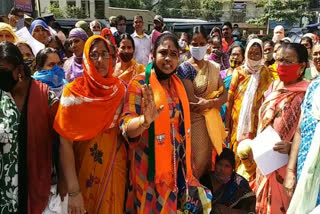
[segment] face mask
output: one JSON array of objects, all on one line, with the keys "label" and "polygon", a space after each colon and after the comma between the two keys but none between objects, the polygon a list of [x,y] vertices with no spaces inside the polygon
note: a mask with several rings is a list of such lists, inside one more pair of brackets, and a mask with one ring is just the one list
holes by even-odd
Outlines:
[{"label": "face mask", "polygon": [[261,60],[255,61],[256,60],[247,59],[247,65],[249,69],[256,71],[261,65]]},{"label": "face mask", "polygon": [[18,81],[13,79],[13,71],[6,69],[0,69],[0,89],[7,92],[11,91],[17,83]]},{"label": "face mask", "polygon": [[233,69],[238,67],[242,65],[242,62],[232,59],[230,59],[229,62],[231,68],[233,68]]},{"label": "face mask", "polygon": [[119,26],[118,29],[118,30],[121,34],[126,32],[126,27],[124,24],[123,26]]},{"label": "face mask", "polygon": [[99,31],[93,31],[93,35],[100,35],[102,33]]},{"label": "face mask", "polygon": [[218,173],[214,172],[214,175],[217,180],[221,183],[224,184],[228,183],[231,179],[231,176],[226,177],[222,177],[216,174]]},{"label": "face mask", "polygon": [[127,62],[131,61],[131,60],[133,57],[133,53],[120,53],[119,56],[123,62]]},{"label": "face mask", "polygon": [[64,56],[64,53],[61,49],[58,53],[60,59],[63,60]]},{"label": "face mask", "polygon": [[265,61],[270,62],[268,61],[272,61],[273,57],[273,53],[271,52],[267,54],[264,54],[264,57]]},{"label": "face mask", "polygon": [[179,40],[179,47],[184,50],[186,49],[187,45],[187,43],[185,41],[181,40]]},{"label": "face mask", "polygon": [[17,31],[18,30],[22,29],[24,26],[24,19],[19,19],[17,25],[16,29],[17,27]]},{"label": "face mask", "polygon": [[284,65],[278,64],[277,69],[278,74],[281,81],[286,82],[290,82],[295,80],[299,78],[300,76],[300,74],[298,72],[300,68],[300,64],[286,65]]},{"label": "face mask", "polygon": [[158,80],[160,81],[169,79],[175,72],[175,69],[172,73],[168,74],[164,73],[157,67],[155,62],[154,61],[153,66],[154,69]]},{"label": "face mask", "polygon": [[206,46],[202,46],[198,47],[190,46],[190,50],[191,54],[195,59],[199,61],[203,59],[206,54],[207,50],[207,47]]}]

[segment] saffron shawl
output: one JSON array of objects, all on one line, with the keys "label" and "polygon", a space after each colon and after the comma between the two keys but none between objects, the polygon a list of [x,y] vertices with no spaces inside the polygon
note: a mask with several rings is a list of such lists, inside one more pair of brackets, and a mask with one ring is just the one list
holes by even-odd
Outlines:
[{"label": "saffron shawl", "polygon": [[92,139],[99,133],[115,126],[120,112],[121,108],[118,108],[122,102],[125,90],[125,87],[119,78],[112,77],[113,70],[112,65],[112,57],[110,57],[109,64],[109,70],[107,78],[102,77],[98,72],[89,56],[89,52],[93,41],[97,39],[103,40],[107,45],[109,51],[110,53],[110,47],[107,42],[106,39],[101,36],[91,36],[86,42],[84,49],[83,67],[84,67],[83,77],[79,77],[65,87],[55,120],[54,127],[59,134],[65,138],[74,141],[82,141]]}]

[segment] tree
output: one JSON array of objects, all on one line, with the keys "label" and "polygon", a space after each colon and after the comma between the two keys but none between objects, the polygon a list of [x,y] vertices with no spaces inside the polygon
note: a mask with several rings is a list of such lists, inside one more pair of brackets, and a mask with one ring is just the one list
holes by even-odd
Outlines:
[{"label": "tree", "polygon": [[309,11],[309,7],[310,1],[302,0],[270,0],[270,4],[269,5],[269,0],[262,0],[255,6],[260,7],[264,7],[264,12],[259,18],[250,20],[248,21],[259,25],[264,25],[268,23],[268,20],[280,21],[284,21],[289,24],[293,24],[298,22],[302,17],[310,17],[314,14],[313,13]]},{"label": "tree", "polygon": [[65,16],[63,8],[59,8],[58,4],[57,3],[54,3],[50,4],[50,5],[48,9],[48,13],[50,13],[54,14],[54,17],[57,18],[64,18]]}]

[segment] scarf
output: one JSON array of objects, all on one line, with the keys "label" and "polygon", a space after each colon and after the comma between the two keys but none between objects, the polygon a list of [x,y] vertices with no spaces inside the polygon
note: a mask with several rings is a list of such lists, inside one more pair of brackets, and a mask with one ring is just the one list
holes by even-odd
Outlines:
[{"label": "scarf", "polygon": [[[171,131],[169,106],[167,102],[168,98],[162,86],[158,80],[154,71],[151,71],[152,63],[150,63],[146,69],[146,84],[150,84],[154,94],[155,103],[157,108],[164,104],[164,109],[157,119],[152,123],[148,131],[149,133],[149,150],[148,161],[149,165],[148,174],[148,180],[153,181],[157,184],[163,182],[174,188],[175,181],[172,175],[174,171],[173,162],[174,164],[173,156],[173,152],[171,139],[176,137],[171,138]],[[182,105],[184,120],[184,128],[186,144],[186,155],[185,153],[187,170],[186,175],[187,180],[191,181],[194,180],[193,178],[191,166],[191,138],[190,131],[191,125],[189,104],[184,86],[176,74],[171,76],[170,80],[178,95]]]},{"label": "scarf", "polygon": [[108,28],[104,28],[101,32],[101,36],[107,39],[106,37],[107,35],[109,39],[112,44],[116,47],[116,43],[113,35],[112,34],[111,30]]},{"label": "scarf", "polygon": [[79,38],[85,41],[88,39],[88,36],[86,32],[81,28],[75,28],[71,30],[69,34],[69,38],[74,37]]},{"label": "scarf", "polygon": [[316,206],[319,191],[320,181],[320,164],[319,166],[320,158],[320,112],[320,87],[318,87],[315,92],[313,98],[312,111],[313,117],[319,120],[315,129],[313,139],[302,170],[300,178],[298,182],[293,196],[287,214],[300,213],[308,213],[312,211]]},{"label": "scarf", "polygon": [[108,45],[108,49],[110,52],[110,48],[106,40],[101,36],[96,35],[89,38],[86,42],[84,49],[83,67],[84,66],[83,76],[76,79],[65,87],[57,113],[54,125],[55,130],[62,136],[67,139],[74,141],[82,141],[91,139],[100,133],[115,126],[121,110],[121,106],[125,90],[125,87],[119,78],[112,77],[113,70],[112,63],[112,58],[110,56],[108,77],[106,78],[102,77],[98,72],[89,56],[90,49],[94,40],[99,39],[103,40]]},{"label": "scarf", "polygon": [[261,40],[257,39],[252,39],[249,43],[246,49],[245,58],[246,58],[245,63],[245,70],[251,74],[251,76],[245,93],[243,99],[242,103],[239,117],[239,121],[237,129],[237,141],[241,141],[243,135],[244,135],[250,132],[251,128],[251,115],[254,98],[260,82],[260,73],[263,67],[263,65],[262,58],[260,63],[261,65],[255,68],[248,66],[248,53],[253,44],[258,43],[262,51],[263,49],[263,45]]},{"label": "scarf", "polygon": [[49,27],[44,21],[40,20],[34,20],[31,25],[29,31],[32,36],[33,31],[37,26],[41,26],[52,35],[52,33],[50,31]]},{"label": "scarf", "polygon": [[65,74],[65,73],[63,69],[57,65],[52,69],[50,70],[43,70],[36,72],[33,76],[33,78],[42,82],[48,85],[52,91],[54,91],[57,97],[61,97],[62,93],[62,90],[65,84],[67,83],[65,79],[64,80]]},{"label": "scarf", "polygon": [[18,42],[18,38],[14,32],[11,26],[8,24],[1,22],[0,23],[0,32],[3,31],[7,31],[12,35],[14,39],[13,43],[14,43]]},{"label": "scarf", "polygon": [[70,82],[77,78],[82,76],[83,74],[83,70],[82,57],[76,57],[75,54],[72,58],[72,59],[69,71],[70,81]]}]

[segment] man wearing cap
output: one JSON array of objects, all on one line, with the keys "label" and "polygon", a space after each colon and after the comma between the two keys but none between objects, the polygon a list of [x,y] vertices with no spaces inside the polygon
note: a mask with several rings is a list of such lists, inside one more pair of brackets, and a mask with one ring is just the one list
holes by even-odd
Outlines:
[{"label": "man wearing cap", "polygon": [[80,28],[84,30],[89,37],[93,35],[92,31],[90,30],[89,25],[86,21],[82,20],[81,20],[79,21],[75,24],[76,29],[77,28]]},{"label": "man wearing cap", "polygon": [[134,21],[133,26],[135,28],[135,32],[130,36],[133,38],[135,45],[135,49],[134,58],[137,63],[142,64],[146,67],[149,61],[149,57],[151,50],[151,40],[148,35],[143,32],[143,25],[144,27],[143,17],[139,15],[137,15],[134,17]]},{"label": "man wearing cap", "polygon": [[154,18],[154,29],[160,32],[163,32],[163,28],[164,24],[163,21],[163,17],[160,15],[156,15]]},{"label": "man wearing cap", "polygon": [[14,7],[14,8],[11,9],[8,15],[9,23],[15,32],[16,31],[17,31],[24,27],[24,13],[23,9]]}]

